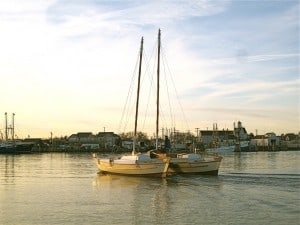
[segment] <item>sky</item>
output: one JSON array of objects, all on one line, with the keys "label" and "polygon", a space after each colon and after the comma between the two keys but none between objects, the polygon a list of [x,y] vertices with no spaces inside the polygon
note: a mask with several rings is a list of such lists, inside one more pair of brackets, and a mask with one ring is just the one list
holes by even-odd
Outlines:
[{"label": "sky", "polygon": [[[175,87],[173,93],[179,103],[171,109],[183,112],[184,122],[179,122],[169,126],[161,122],[161,127],[168,129],[175,125],[177,130],[195,132],[195,127],[201,130],[212,129],[214,124],[218,124],[218,129],[233,129],[234,122],[241,121],[248,133],[261,134],[274,131],[277,135],[284,133],[298,133],[300,129],[299,20],[300,2],[296,0],[268,0],[264,1],[244,0],[155,1],[81,0],[0,0],[0,113],[2,118],[0,122],[1,133],[4,134],[5,120],[4,113],[8,112],[8,125],[12,124],[12,113],[15,113],[15,133],[19,138],[34,137],[49,138],[51,131],[54,136],[67,136],[79,132],[91,132],[96,133],[104,131],[119,133],[133,130],[133,122],[123,122],[125,104],[132,82],[142,35],[144,39],[144,54],[150,59],[157,40],[157,32],[160,27],[163,56]],[[151,135],[155,130],[155,122],[150,125],[139,125],[138,129]],[[162,80],[161,92],[170,89]],[[140,101],[145,105],[146,99],[141,97]],[[149,113],[149,117],[153,117],[155,113]],[[144,124],[140,118],[138,124]],[[143,82],[144,86],[151,82]],[[120,129],[122,123],[126,125]]]}]

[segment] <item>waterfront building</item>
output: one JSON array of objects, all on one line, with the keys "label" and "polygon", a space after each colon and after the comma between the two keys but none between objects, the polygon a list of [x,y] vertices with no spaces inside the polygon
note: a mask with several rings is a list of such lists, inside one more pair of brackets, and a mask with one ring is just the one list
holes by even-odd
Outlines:
[{"label": "waterfront building", "polygon": [[94,136],[92,133],[93,132],[80,132],[76,134],[72,134],[68,139],[69,143],[94,143],[96,140],[95,134]]},{"label": "waterfront building", "polygon": [[118,146],[121,142],[121,139],[119,135],[115,134],[113,133],[115,132],[100,132],[96,135],[97,141],[98,143],[104,145],[105,148],[110,148],[114,146]]},{"label": "waterfront building", "polygon": [[251,145],[257,146],[256,147],[258,151],[273,150],[278,150],[279,148],[280,142],[280,138],[276,136],[277,135],[273,132],[269,132],[264,135],[257,135],[253,138],[251,140]]},{"label": "waterfront building", "polygon": [[235,136],[237,140],[242,141],[248,140],[249,138],[249,136],[245,128],[245,127],[242,126],[242,122],[240,121],[239,120],[236,127],[236,125],[234,122],[234,136]]},{"label": "waterfront building", "polygon": [[233,144],[234,144],[236,138],[234,135],[234,131],[232,130],[226,130],[222,129],[224,130],[200,130],[199,133],[199,138],[200,142],[207,146],[210,145],[216,145],[217,143],[221,144],[219,143],[225,144],[225,143],[230,145]]}]

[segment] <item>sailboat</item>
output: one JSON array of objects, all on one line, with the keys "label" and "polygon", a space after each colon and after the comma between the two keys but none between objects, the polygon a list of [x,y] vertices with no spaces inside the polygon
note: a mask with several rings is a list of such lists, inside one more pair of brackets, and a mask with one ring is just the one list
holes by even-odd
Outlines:
[{"label": "sailboat", "polygon": [[118,158],[98,158],[95,154],[93,155],[96,161],[97,166],[101,173],[106,173],[123,175],[142,176],[153,176],[166,177],[167,171],[169,166],[170,158],[166,157],[162,158],[151,158],[149,154],[142,154],[136,152],[137,128],[138,115],[139,103],[140,83],[141,71],[142,60],[143,46],[143,36],[141,40],[139,63],[138,84],[137,91],[136,108],[134,130],[133,145],[133,149],[131,155],[124,155]]},{"label": "sailboat", "polygon": [[222,157],[216,154],[209,154],[185,153],[179,153],[181,154],[173,153],[165,154],[167,153],[161,153],[158,149],[158,144],[159,110],[159,95],[160,61],[160,57],[161,33],[159,29],[158,36],[158,52],[157,75],[157,104],[156,127],[156,150],[147,151],[151,158],[166,158],[170,157],[171,158],[169,167],[167,172],[170,174],[176,173],[191,174],[201,174],[218,175],[219,168],[222,160]]}]

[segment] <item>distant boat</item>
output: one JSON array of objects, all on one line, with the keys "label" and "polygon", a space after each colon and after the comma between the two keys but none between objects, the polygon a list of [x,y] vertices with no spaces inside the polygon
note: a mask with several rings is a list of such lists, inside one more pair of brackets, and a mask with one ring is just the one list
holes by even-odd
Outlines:
[{"label": "distant boat", "polygon": [[[158,149],[158,144],[156,141],[156,149],[148,152],[151,158],[164,158],[169,157],[171,158],[169,167],[168,172],[170,174],[174,173],[195,174],[205,174],[218,175],[218,172],[222,158],[221,156],[213,154],[208,155],[192,153],[183,153],[179,154],[175,153],[161,153]],[[158,55],[157,82],[159,88],[159,79],[160,65],[159,61],[160,57],[160,31],[159,29],[158,40]],[[157,126],[156,136],[158,136],[158,132],[159,110],[159,97],[157,100]]]},{"label": "distant boat", "polygon": [[250,141],[247,140],[243,134],[247,133],[246,132],[245,129],[240,121],[238,121],[238,124],[236,128],[234,125],[234,129],[236,134],[237,139],[235,143],[235,152],[250,152],[257,151],[256,146],[250,145]]},{"label": "distant boat", "polygon": [[[4,141],[0,141],[0,154],[14,154],[27,153],[31,153],[31,151],[34,145],[33,143],[21,141],[21,140],[14,139],[15,134],[14,131],[14,119],[15,113],[12,114],[12,125],[9,127],[8,128],[7,121],[7,112],[5,112],[5,139]],[[11,138],[9,138],[9,130],[11,133]]]},{"label": "distant boat", "polygon": [[226,153],[233,152],[235,151],[236,147],[235,145],[230,145],[226,146],[219,146],[212,148],[205,149],[205,151],[213,153],[222,154]]},{"label": "distant boat", "polygon": [[238,152],[249,152],[256,151],[256,149],[255,148],[251,148],[250,145],[249,141],[237,141],[236,145],[235,146],[235,150],[233,151]]},{"label": "distant boat", "polygon": [[154,176],[165,177],[169,166],[170,158],[152,158],[147,154],[136,153],[135,149],[136,145],[137,129],[137,124],[139,104],[140,83],[141,71],[142,60],[143,46],[143,36],[141,42],[140,52],[139,69],[138,81],[137,96],[136,106],[135,121],[134,131],[133,146],[132,155],[124,155],[118,158],[110,158],[106,159],[98,158],[94,153],[94,158],[96,159],[96,163],[101,173],[107,173],[123,175],[144,176]]},{"label": "distant boat", "polygon": [[7,141],[0,143],[0,154],[16,154],[27,153],[31,153],[33,147],[33,143],[24,142],[20,141]]}]

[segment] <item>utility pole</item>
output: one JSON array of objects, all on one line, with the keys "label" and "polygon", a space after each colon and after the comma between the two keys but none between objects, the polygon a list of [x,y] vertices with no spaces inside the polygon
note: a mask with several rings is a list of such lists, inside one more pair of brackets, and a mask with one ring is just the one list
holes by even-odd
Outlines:
[{"label": "utility pole", "polygon": [[50,139],[51,145],[52,147],[53,139],[53,132],[52,131],[50,132],[51,138]]},{"label": "utility pole", "polygon": [[196,133],[197,139],[199,135],[198,131],[199,133],[199,128],[194,128],[196,129]]},{"label": "utility pole", "polygon": [[196,130],[196,139],[198,143],[199,141],[199,128],[195,128]]}]

